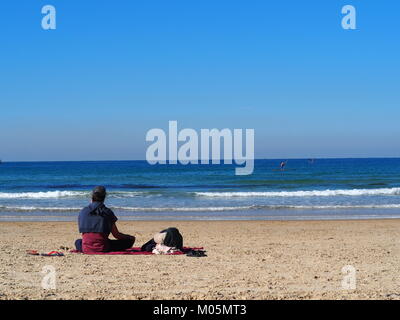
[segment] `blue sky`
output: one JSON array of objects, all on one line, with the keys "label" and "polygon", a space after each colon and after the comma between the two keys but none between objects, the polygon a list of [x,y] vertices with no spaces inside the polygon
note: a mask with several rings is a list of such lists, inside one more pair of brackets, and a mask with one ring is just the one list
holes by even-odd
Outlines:
[{"label": "blue sky", "polygon": [[[4,160],[65,160],[144,159],[146,147],[145,136],[148,129],[160,127],[166,129],[170,120],[178,120],[179,128],[255,128],[257,158],[340,157],[400,156],[400,92],[399,87],[400,57],[400,4],[395,1],[336,1],[196,0],[111,1],[7,0],[0,3],[0,108],[1,112],[0,141],[0,158]],[[41,7],[47,4],[55,5],[57,12],[57,30],[44,31],[41,27]],[[357,13],[357,30],[342,30],[341,25],[341,7],[347,4],[355,6]]]}]

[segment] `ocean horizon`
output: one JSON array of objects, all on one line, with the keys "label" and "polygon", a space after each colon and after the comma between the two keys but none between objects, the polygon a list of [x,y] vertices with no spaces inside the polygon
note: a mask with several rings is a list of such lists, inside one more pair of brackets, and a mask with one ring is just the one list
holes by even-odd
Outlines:
[{"label": "ocean horizon", "polygon": [[[400,218],[400,158],[318,158],[312,159],[256,159],[254,173],[248,176],[234,176],[234,164],[206,165],[151,165],[143,160],[97,161],[3,162],[0,166],[0,221],[74,221],[81,208],[89,203],[91,189],[97,185],[106,185],[108,192],[106,203],[122,220],[304,220]],[[284,172],[279,167],[281,160],[288,160]]]}]

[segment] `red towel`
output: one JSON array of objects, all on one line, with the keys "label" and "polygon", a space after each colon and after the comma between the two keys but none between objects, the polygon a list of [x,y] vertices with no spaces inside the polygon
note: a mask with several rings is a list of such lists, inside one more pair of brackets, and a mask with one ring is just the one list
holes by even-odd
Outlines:
[{"label": "red towel", "polygon": [[[103,252],[93,253],[89,253],[87,254],[104,255],[153,255],[153,253],[151,252],[141,251],[141,247],[132,247],[134,248],[127,249],[123,251]],[[179,255],[186,254],[188,251],[193,250],[203,250],[203,247],[199,247],[193,248],[189,247],[185,247],[184,246],[183,251],[175,251],[177,252],[166,254],[169,255]],[[79,251],[75,250],[72,250],[69,252],[74,253],[83,253]]]}]

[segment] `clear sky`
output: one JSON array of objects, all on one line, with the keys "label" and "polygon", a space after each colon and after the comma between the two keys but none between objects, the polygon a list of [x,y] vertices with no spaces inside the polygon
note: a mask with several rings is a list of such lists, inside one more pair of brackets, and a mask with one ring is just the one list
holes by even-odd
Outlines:
[{"label": "clear sky", "polygon": [[[3,0],[0,4],[0,160],[65,160],[144,159],[146,147],[145,134],[151,128],[167,128],[169,120],[178,120],[179,128],[255,128],[257,158],[400,156],[400,40],[400,2],[387,0],[305,1],[229,0],[112,0],[81,1],[75,0]],[[41,27],[41,7],[47,4],[54,5],[57,11],[57,29],[44,31]],[[355,6],[357,13],[357,30],[343,30],[341,26],[341,7],[347,4]]]}]

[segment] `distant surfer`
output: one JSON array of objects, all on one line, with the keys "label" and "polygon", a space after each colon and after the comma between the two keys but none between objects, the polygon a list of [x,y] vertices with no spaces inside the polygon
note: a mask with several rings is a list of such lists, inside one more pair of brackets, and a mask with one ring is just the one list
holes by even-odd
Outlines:
[{"label": "distant surfer", "polygon": [[284,171],[284,169],[286,165],[286,161],[282,161],[280,164],[280,167],[281,171]]}]

